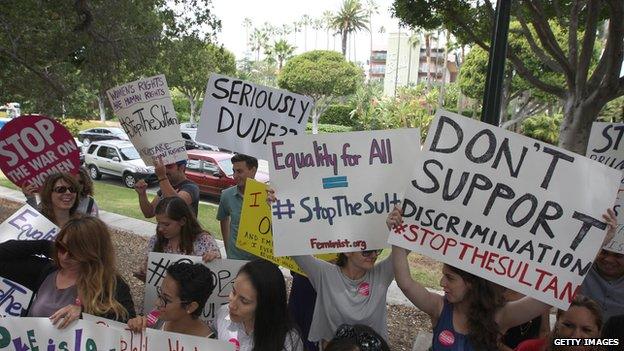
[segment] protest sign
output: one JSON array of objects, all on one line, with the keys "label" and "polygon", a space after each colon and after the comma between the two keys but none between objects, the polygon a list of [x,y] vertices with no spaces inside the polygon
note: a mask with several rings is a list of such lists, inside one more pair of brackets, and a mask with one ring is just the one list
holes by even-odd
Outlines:
[{"label": "protest sign", "polygon": [[15,317],[19,316],[28,309],[32,296],[32,291],[21,285],[6,278],[0,277],[0,318],[9,317]]},{"label": "protest sign", "polygon": [[225,341],[210,339],[206,337],[201,337],[182,334],[151,329],[147,329],[146,334],[149,345],[149,350],[160,351],[235,351],[236,349],[234,345],[229,342]]},{"label": "protest sign", "polygon": [[98,350],[115,351],[119,350],[119,332],[113,329],[100,326],[88,321],[78,320],[63,329],[58,329],[54,326],[49,318],[19,317],[11,317],[7,318],[0,318],[0,350],[10,351],[37,350],[55,351],[59,350]]},{"label": "protest sign", "polygon": [[160,286],[164,277],[166,276],[166,270],[169,265],[177,262],[198,263],[202,263],[207,266],[212,272],[214,281],[216,286],[210,297],[207,301],[203,312],[200,317],[203,321],[213,321],[220,306],[227,303],[229,294],[232,288],[232,282],[239,270],[247,261],[224,259],[217,259],[208,263],[203,263],[201,256],[191,256],[150,252],[148,258],[147,275],[146,280],[144,300],[144,312],[147,313],[155,308],[157,296],[156,287]]},{"label": "protest sign", "polygon": [[604,237],[607,225],[601,219],[604,212],[613,205],[619,181],[617,171],[577,154],[474,120],[440,110],[432,122],[423,151],[420,155],[402,205],[404,222],[390,231],[389,242],[423,254],[565,310],[590,267]]},{"label": "protest sign", "polygon": [[[593,122],[586,153],[587,157],[609,166],[620,171],[624,170],[624,143],[621,142],[624,131],[624,123]],[[618,227],[614,239],[603,247],[608,250],[624,254],[624,179],[621,173],[620,178],[621,182],[618,191],[617,199],[614,207],[617,217]]]},{"label": "protest sign", "polygon": [[20,187],[24,184],[34,184],[37,188],[41,187],[48,175],[61,172],[76,174],[80,165],[79,154],[79,149],[69,131],[63,126],[52,118],[41,115],[26,115],[13,119],[0,129],[0,168],[9,180]]},{"label": "protest sign", "polygon": [[213,73],[210,77],[206,90],[202,107],[199,127],[197,135],[197,141],[211,144],[262,159],[268,159],[270,152],[267,146],[267,138],[273,136],[298,135],[304,133],[309,115],[313,107],[313,102],[311,98],[284,90],[276,89]]},{"label": "protest sign", "polygon": [[399,203],[415,162],[415,155],[420,152],[420,134],[418,129],[400,129],[396,130],[338,133],[314,135],[290,136],[270,141],[272,156],[270,160],[271,181],[275,188],[278,200],[272,205],[274,256],[345,252],[378,249],[387,245],[385,218],[394,206]]},{"label": "protest sign", "polygon": [[[248,178],[246,182],[241,215],[241,219],[236,244],[237,247],[254,255],[305,276],[305,274],[293,259],[289,256],[277,257],[273,256],[273,236],[271,228],[271,214],[270,207],[267,202],[267,192],[268,186],[253,179]],[[336,258],[336,254],[324,254],[316,256],[325,260],[331,260]]]},{"label": "protest sign", "polygon": [[24,205],[0,225],[0,243],[10,240],[54,240],[60,229],[53,223],[35,209],[29,205]]},{"label": "protest sign", "polygon": [[118,118],[121,126],[135,146],[144,162],[148,165],[153,165],[155,160],[162,159],[163,164],[170,164],[187,159],[185,144],[180,132],[180,126],[174,110],[168,86],[164,75],[159,75],[128,83],[111,89],[107,91],[108,98],[115,114]]},{"label": "protest sign", "polygon": [[127,324],[82,312],[82,319],[103,327],[111,328],[119,333],[120,340],[119,341],[119,351],[151,351],[152,349],[147,347],[147,340],[144,332],[135,333],[127,328]]}]

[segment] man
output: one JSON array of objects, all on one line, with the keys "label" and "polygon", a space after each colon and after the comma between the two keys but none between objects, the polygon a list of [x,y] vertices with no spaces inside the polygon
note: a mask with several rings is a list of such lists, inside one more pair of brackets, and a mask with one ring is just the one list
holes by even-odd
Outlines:
[{"label": "man", "polygon": [[136,183],[135,188],[138,194],[140,207],[145,217],[150,218],[155,216],[155,209],[159,201],[163,198],[177,196],[183,199],[191,208],[197,217],[198,213],[199,195],[199,187],[193,182],[187,179],[185,173],[187,160],[182,160],[172,164],[164,165],[158,161],[155,162],[155,172],[158,178],[160,188],[157,193],[157,196],[150,202],[146,194],[147,183],[142,179]]},{"label": "man", "polygon": [[228,259],[249,260],[258,258],[236,247],[237,238],[245,186],[247,178],[254,179],[258,165],[258,160],[254,157],[242,154],[236,154],[231,160],[233,167],[233,177],[237,184],[222,191],[218,210],[217,214],[217,218],[220,222],[221,231]]},{"label": "man", "polygon": [[590,269],[581,287],[581,293],[597,302],[602,307],[603,313],[603,320],[607,320],[611,316],[624,314],[624,254],[617,253],[602,249],[596,258],[594,264]]}]

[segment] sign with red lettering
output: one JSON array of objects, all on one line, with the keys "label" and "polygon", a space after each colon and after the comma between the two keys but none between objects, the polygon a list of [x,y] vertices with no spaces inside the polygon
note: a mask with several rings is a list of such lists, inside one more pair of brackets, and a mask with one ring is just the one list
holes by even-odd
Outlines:
[{"label": "sign with red lettering", "polygon": [[31,206],[26,204],[7,219],[0,224],[0,243],[10,240],[47,240],[54,241],[60,230],[57,226]]},{"label": "sign with red lettering", "polygon": [[154,165],[154,161],[160,159],[163,164],[172,164],[178,161],[187,159],[185,144],[180,132],[180,126],[172,102],[169,89],[164,75],[156,76],[142,79],[118,86],[107,91],[108,98],[115,114],[118,118],[121,126],[136,148],[146,165]]},{"label": "sign with red lettering", "polygon": [[[624,170],[624,140],[622,140],[624,135],[624,123],[593,122],[586,153],[587,157],[620,171]],[[614,207],[617,217],[618,226],[615,237],[603,247],[607,250],[619,253],[624,254],[624,178],[621,173],[621,182],[618,191],[617,199]]]},{"label": "sign with red lettering", "polygon": [[0,129],[0,168],[10,181],[21,187],[25,183],[31,183],[40,188],[48,175],[60,172],[65,172],[76,174],[80,165],[79,150],[70,132],[62,125],[50,117],[39,115],[25,115],[12,120]]},{"label": "sign with red lettering", "polygon": [[313,107],[313,100],[309,97],[283,90],[276,89],[213,73],[210,77],[204,97],[197,137],[197,141],[215,145],[234,151],[267,160],[270,155],[267,139],[273,136],[298,135],[304,134],[308,118]]},{"label": "sign with red lettering", "polygon": [[602,221],[602,214],[613,205],[619,183],[619,172],[602,164],[566,150],[465,117],[445,111],[439,111],[430,127],[422,154],[416,156],[417,164],[407,188],[402,206],[404,223],[390,230],[389,242],[423,254],[565,310],[592,264],[606,232],[607,224]]},{"label": "sign with red lettering", "polygon": [[202,350],[219,351],[236,351],[235,346],[229,342],[225,341],[212,339],[205,337],[201,337],[152,329],[147,329],[145,334],[149,343],[149,351],[166,351],[177,350],[181,351],[185,350],[198,351]]}]

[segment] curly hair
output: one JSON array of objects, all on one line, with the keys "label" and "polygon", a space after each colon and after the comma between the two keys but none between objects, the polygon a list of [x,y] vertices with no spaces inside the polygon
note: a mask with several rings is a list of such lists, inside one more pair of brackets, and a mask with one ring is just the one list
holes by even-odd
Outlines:
[{"label": "curly hair", "polygon": [[94,187],[93,182],[89,174],[89,172],[85,167],[81,167],[80,166],[78,175],[79,179],[78,183],[79,182],[81,186],[80,196],[84,198],[85,197],[94,195]]},{"label": "curly hair", "polygon": [[[56,223],[56,218],[54,212],[54,207],[52,203],[52,195],[55,185],[58,180],[62,180],[75,189],[80,190],[80,185],[72,175],[68,173],[56,173],[47,177],[42,186],[40,194],[41,201],[39,205],[40,207],[40,212],[47,218],[54,223]],[[76,194],[75,201],[69,211],[70,216],[74,214],[79,204],[79,197],[77,192]]]},{"label": "curly hair", "polygon": [[468,303],[469,309],[467,315],[470,332],[467,334],[469,339],[476,350],[497,350],[500,333],[499,327],[495,319],[495,314],[505,303],[503,295],[503,287],[452,266],[445,265],[452,271],[460,276],[469,287],[464,298]]},{"label": "curly hair", "polygon": [[186,262],[177,262],[167,267],[167,275],[173,279],[178,284],[178,293],[180,300],[192,302],[196,302],[199,306],[190,314],[193,318],[197,319],[201,314],[204,309],[206,302],[211,295],[215,287],[212,271],[207,267],[199,263],[194,264]]}]

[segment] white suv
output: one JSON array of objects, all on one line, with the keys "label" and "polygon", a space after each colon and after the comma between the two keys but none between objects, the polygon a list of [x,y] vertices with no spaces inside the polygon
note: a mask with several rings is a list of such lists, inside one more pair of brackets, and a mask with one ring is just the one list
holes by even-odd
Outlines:
[{"label": "white suv", "polygon": [[92,179],[100,179],[103,174],[121,177],[125,186],[129,188],[133,188],[137,180],[144,179],[148,184],[157,180],[153,166],[146,166],[139,154],[131,142],[118,140],[94,141],[89,146],[85,156],[85,164],[88,169]]}]

